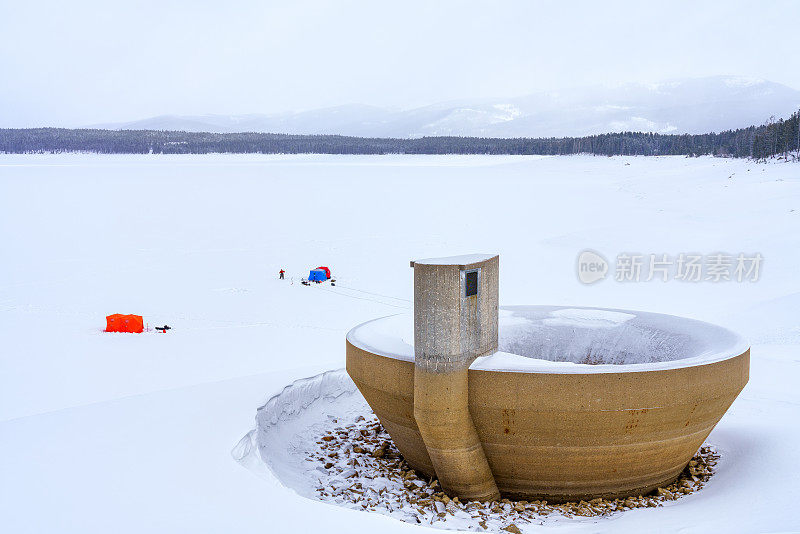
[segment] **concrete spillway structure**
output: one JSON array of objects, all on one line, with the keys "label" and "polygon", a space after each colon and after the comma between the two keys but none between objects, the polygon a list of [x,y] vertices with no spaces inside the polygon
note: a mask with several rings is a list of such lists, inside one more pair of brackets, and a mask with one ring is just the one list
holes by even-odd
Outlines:
[{"label": "concrete spillway structure", "polygon": [[476,357],[497,351],[498,337],[498,280],[499,260],[497,255],[472,255],[410,262],[414,272],[414,343],[415,351],[413,413],[430,460],[444,490],[467,500],[496,500],[500,495],[469,411],[469,392],[468,369]]},{"label": "concrete spillway structure", "polygon": [[[500,307],[497,334],[484,322],[492,313],[479,305],[481,296],[496,296],[497,259],[483,258],[490,263],[481,267],[482,284],[475,302],[461,303],[470,262],[437,266],[415,261],[415,317],[401,315],[374,320],[353,328],[347,335],[347,371],[409,464],[419,472],[439,478],[444,488],[453,494],[476,499],[491,498],[495,486],[504,497],[530,500],[543,499],[553,502],[644,494],[675,480],[744,387],[749,379],[749,346],[738,335],[719,326],[680,317],[627,310],[542,306]],[[426,285],[431,283],[440,274],[446,299],[427,299],[439,293]],[[440,310],[458,309],[458,320]],[[452,296],[456,272],[459,281],[457,298]],[[455,325],[473,325],[467,333]]]}]

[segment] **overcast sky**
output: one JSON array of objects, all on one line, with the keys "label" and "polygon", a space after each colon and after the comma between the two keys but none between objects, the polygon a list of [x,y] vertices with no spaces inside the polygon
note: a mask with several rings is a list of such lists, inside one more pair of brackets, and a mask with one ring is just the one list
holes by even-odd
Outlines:
[{"label": "overcast sky", "polygon": [[408,107],[453,99],[514,96],[556,88],[726,74],[758,77],[800,88],[800,2],[584,2],[484,2],[390,1],[218,0],[117,2],[70,0],[23,2],[0,0],[0,127],[55,125],[68,126],[137,119],[160,114],[265,113],[356,103]]}]

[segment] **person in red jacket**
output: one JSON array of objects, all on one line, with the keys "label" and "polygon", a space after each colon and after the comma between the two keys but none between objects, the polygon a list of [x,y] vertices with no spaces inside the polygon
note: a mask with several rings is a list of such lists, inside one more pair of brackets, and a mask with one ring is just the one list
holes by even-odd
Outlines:
[{"label": "person in red jacket", "polygon": [[285,272],[282,268],[279,272],[279,279],[284,279],[284,276]]}]

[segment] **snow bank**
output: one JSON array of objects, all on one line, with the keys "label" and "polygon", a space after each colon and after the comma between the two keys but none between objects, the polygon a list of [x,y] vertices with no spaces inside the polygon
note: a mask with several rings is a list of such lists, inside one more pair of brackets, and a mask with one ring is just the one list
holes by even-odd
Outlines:
[{"label": "snow bank", "polygon": [[256,412],[256,428],[243,437],[231,453],[240,464],[263,477],[263,464],[284,485],[307,497],[314,498],[317,478],[313,468],[306,460],[309,442],[307,436],[318,431],[327,430],[337,418],[330,414],[334,412],[340,416],[368,414],[371,410],[344,369],[338,369],[308,378],[297,380],[272,397]]},{"label": "snow bank", "polygon": [[[627,310],[573,307],[539,306],[501,307],[499,322],[499,352],[477,359],[470,368],[479,370],[562,373],[593,373],[659,370],[706,364],[739,355],[749,347],[746,341],[730,330],[705,322],[669,315]],[[413,320],[410,315],[396,315],[367,322],[352,329],[347,338],[353,344],[370,352],[408,361],[414,361]]]}]

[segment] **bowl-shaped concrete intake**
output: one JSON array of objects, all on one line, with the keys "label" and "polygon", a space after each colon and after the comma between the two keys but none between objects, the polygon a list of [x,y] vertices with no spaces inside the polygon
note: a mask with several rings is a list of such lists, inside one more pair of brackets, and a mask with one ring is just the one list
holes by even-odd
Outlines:
[{"label": "bowl-shaped concrete intake", "polygon": [[[513,372],[469,369],[469,409],[498,487],[504,496],[529,500],[545,499],[551,502],[608,497],[644,494],[674,481],[749,380],[749,348],[740,353],[706,363],[663,369],[635,371],[636,366],[626,365],[624,372]],[[410,465],[429,476],[436,475],[414,419],[413,390],[414,362],[358,347],[348,339],[346,347],[347,371]]]}]

